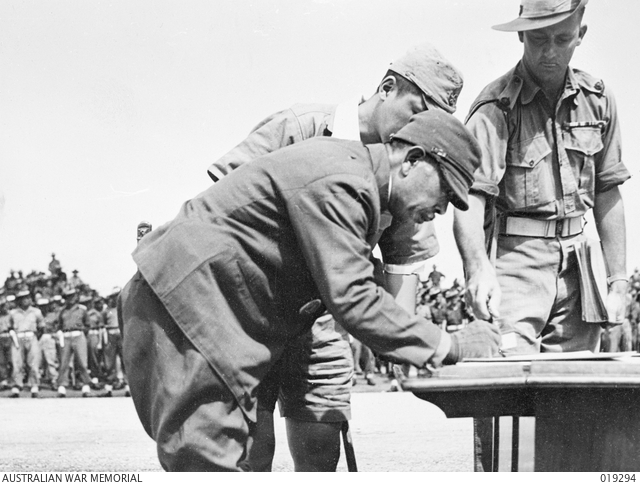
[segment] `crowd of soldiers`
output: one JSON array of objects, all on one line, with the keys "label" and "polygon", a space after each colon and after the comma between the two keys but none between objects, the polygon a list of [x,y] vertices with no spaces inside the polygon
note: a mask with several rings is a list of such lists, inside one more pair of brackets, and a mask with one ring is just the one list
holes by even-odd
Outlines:
[{"label": "crowd of soldiers", "polygon": [[58,397],[66,397],[68,386],[80,389],[83,397],[92,396],[94,391],[101,390],[102,396],[111,397],[114,390],[125,389],[125,395],[129,395],[122,362],[122,342],[116,308],[119,291],[117,287],[108,295],[102,296],[79,277],[77,269],[72,271],[73,276],[68,277],[53,253],[48,274],[34,271],[24,276],[22,271],[11,271],[0,290],[0,390],[11,390],[10,397],[18,398],[23,390],[28,390],[33,398],[38,397],[41,388],[45,386],[57,392]]}]

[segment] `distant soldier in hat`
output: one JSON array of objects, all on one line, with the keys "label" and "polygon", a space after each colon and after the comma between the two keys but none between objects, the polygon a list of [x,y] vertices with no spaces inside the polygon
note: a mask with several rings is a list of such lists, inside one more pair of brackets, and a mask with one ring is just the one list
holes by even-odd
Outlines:
[{"label": "distant soldier in hat", "polygon": [[44,324],[44,320],[41,310],[32,305],[30,290],[21,290],[16,294],[17,308],[10,311],[10,319],[11,327],[17,338],[18,346],[12,354],[13,358],[13,376],[14,386],[11,393],[11,397],[18,397],[25,380],[25,372],[27,375],[27,384],[30,388],[31,397],[38,397],[39,391],[39,374],[40,352],[37,335]]},{"label": "distant soldier in hat", "polygon": [[104,346],[103,338],[104,322],[102,311],[102,305],[98,298],[93,298],[89,295],[82,295],[79,302],[87,307],[87,315],[89,322],[89,328],[87,334],[88,362],[88,368],[90,372],[91,380],[94,387],[98,386],[104,377],[103,366],[102,367]]},{"label": "distant soldier in hat", "polygon": [[4,390],[9,388],[13,385],[12,374],[12,353],[13,341],[10,332],[11,328],[11,324],[9,312],[7,308],[7,303],[5,295],[0,296],[0,390]]},{"label": "distant soldier in hat", "polygon": [[89,397],[91,393],[90,387],[91,381],[88,371],[87,342],[86,336],[89,326],[89,321],[86,307],[80,304],[77,291],[73,288],[69,288],[64,292],[65,306],[60,312],[58,320],[58,328],[62,331],[64,345],[61,350],[61,358],[58,382],[58,397],[66,397],[66,388],[69,384],[69,366],[73,357],[74,359],[75,370],[82,384],[82,397]]},{"label": "distant soldier in hat", "polygon": [[433,287],[440,288],[442,279],[446,276],[438,270],[436,265],[434,264],[432,267],[432,271],[431,271],[428,276],[428,280],[432,282],[431,283]]},{"label": "distant soldier in hat", "polygon": [[58,372],[59,364],[57,347],[56,334],[58,327],[58,314],[53,308],[52,301],[45,298],[41,298],[36,302],[44,317],[44,322],[39,340],[39,344],[41,352],[41,368],[43,369],[42,380],[47,381],[54,390],[58,379]]},{"label": "distant soldier in hat", "polygon": [[445,310],[446,328],[447,332],[455,332],[461,330],[468,321],[469,316],[467,312],[465,303],[456,288],[451,288],[446,290],[444,295],[446,302],[446,312]]},{"label": "distant soldier in hat", "polygon": [[431,310],[432,322],[440,328],[445,329],[446,327],[446,301],[443,295],[442,290],[438,287],[434,286],[430,289],[429,293]]},{"label": "distant soldier in hat", "polygon": [[[619,186],[631,176],[621,159],[621,137],[615,100],[610,90],[601,79],[569,66],[575,50],[583,41],[588,28],[582,21],[587,0],[521,0],[519,18],[493,29],[516,33],[524,48],[523,56],[514,68],[487,86],[472,105],[466,122],[482,146],[482,160],[470,198],[470,210],[465,213],[456,211],[454,227],[466,270],[471,275],[466,290],[475,297],[474,313],[481,318],[498,315],[502,333],[511,332],[516,343],[504,349],[506,354],[597,350],[603,325],[620,325],[624,320],[626,285],[626,235],[623,202]],[[588,295],[581,295],[578,264],[574,248],[584,242],[584,216],[591,207],[608,269],[607,322],[586,322],[582,311]],[[496,291],[499,282],[502,295],[500,307],[493,303],[487,310],[486,297]],[[487,257],[485,242],[489,242],[490,254],[495,256],[495,274]],[[485,238],[483,220],[488,230]]]},{"label": "distant soldier in hat", "polygon": [[[107,305],[103,312],[103,316],[105,327],[105,347],[104,351],[105,357],[105,395],[110,398],[114,389],[118,389],[125,388],[125,395],[129,396],[129,390],[126,378],[126,369],[124,369],[123,348],[122,336],[117,311],[117,299],[120,293],[120,287],[115,287],[107,299]],[[118,374],[118,358],[122,366],[122,378]]]},{"label": "distant soldier in hat", "polygon": [[48,268],[50,272],[53,277],[57,277],[60,273],[62,270],[61,264],[57,258],[56,260],[55,253],[51,253],[51,260],[48,266]]},{"label": "distant soldier in hat", "polygon": [[[239,166],[283,147],[314,137],[324,136],[362,142],[366,144],[387,142],[416,113],[426,110],[440,110],[453,114],[463,83],[462,74],[431,45],[425,43],[413,47],[390,64],[373,95],[337,105],[299,104],[270,116],[257,125],[249,136],[236,147],[209,167],[209,176],[217,181]],[[336,329],[334,320],[322,318],[315,326],[310,338],[300,338],[284,356],[273,373],[273,378],[265,380],[258,392],[258,419],[257,430],[249,461],[255,471],[270,471],[275,445],[273,418],[276,402],[280,395],[280,413],[287,419],[287,433],[296,471],[335,471],[340,453],[339,435],[341,424],[351,417],[350,392],[354,367],[349,345]],[[392,222],[386,213],[385,221],[377,239],[385,265],[383,278],[386,287],[410,313],[416,310],[416,287],[419,281],[417,273],[427,259],[437,254],[439,248],[432,221],[417,224],[396,219]],[[306,357],[287,363],[293,355]]]},{"label": "distant soldier in hat", "polygon": [[184,205],[177,218],[142,237],[133,255],[139,270],[122,291],[119,310],[124,328],[124,358],[134,404],[147,433],[156,440],[160,461],[166,470],[240,470],[256,420],[256,389],[292,341],[312,331],[314,322],[327,309],[346,330],[376,351],[416,366],[456,362],[463,357],[496,353],[499,336],[496,326],[480,321],[451,336],[396,304],[392,296],[375,281],[370,246],[382,224],[381,212],[419,224],[445,212],[449,201],[464,210],[475,167],[479,164],[476,142],[456,118],[438,109],[418,113],[386,143],[366,146],[360,142],[318,137],[297,143],[245,164]]},{"label": "distant soldier in hat", "polygon": [[82,288],[84,284],[83,280],[78,276],[79,271],[75,268],[72,272],[72,277],[69,279],[68,284],[71,287],[79,291],[83,289]]}]

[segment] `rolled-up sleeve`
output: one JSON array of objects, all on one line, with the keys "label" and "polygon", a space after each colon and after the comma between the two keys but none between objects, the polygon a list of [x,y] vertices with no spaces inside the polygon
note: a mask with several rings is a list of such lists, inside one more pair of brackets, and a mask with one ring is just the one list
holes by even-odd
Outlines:
[{"label": "rolled-up sleeve", "polygon": [[474,174],[475,178],[471,191],[482,195],[494,197],[499,194],[498,184],[504,175],[506,168],[506,158],[508,138],[508,128],[505,113],[492,103],[487,103],[480,107],[471,115],[466,124],[477,140],[481,148],[482,158],[481,164]]},{"label": "rolled-up sleeve", "polygon": [[622,161],[621,148],[621,134],[618,119],[616,102],[611,92],[605,89],[604,99],[607,101],[605,118],[606,124],[602,137],[603,145],[603,149],[595,155],[596,176],[595,189],[596,193],[606,192],[612,188],[623,183],[631,177],[630,173]]},{"label": "rolled-up sleeve", "polygon": [[433,222],[426,222],[418,225],[412,221],[401,221],[394,219],[391,224],[382,234],[378,242],[384,263],[388,270],[396,268],[395,272],[406,273],[398,267],[404,267],[408,272],[413,272],[423,264],[426,260],[435,256],[439,251],[439,246]]}]

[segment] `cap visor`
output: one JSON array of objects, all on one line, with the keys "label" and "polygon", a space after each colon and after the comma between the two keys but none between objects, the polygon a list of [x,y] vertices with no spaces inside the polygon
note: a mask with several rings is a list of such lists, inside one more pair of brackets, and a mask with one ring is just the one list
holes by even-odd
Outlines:
[{"label": "cap visor", "polygon": [[458,209],[462,211],[468,210],[468,188],[463,185],[459,180],[454,177],[446,170],[442,170],[441,172],[449,189],[449,196],[451,204]]}]

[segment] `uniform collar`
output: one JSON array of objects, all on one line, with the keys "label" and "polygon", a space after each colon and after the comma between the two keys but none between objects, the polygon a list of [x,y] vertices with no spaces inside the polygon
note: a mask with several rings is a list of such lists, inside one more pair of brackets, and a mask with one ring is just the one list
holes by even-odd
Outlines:
[{"label": "uniform collar", "polygon": [[[537,94],[543,89],[538,85],[524,65],[522,61],[520,61],[517,66],[514,74],[522,80],[522,88],[519,95],[521,104],[526,105],[532,102]],[[560,99],[563,99],[577,92],[580,88],[580,83],[570,67],[568,67],[565,79],[565,85]]]},{"label": "uniform collar", "polygon": [[390,163],[385,145],[383,144],[375,144],[371,145],[366,145],[366,147],[369,151],[371,156],[372,166],[379,191],[380,199],[380,208],[381,212],[387,211],[389,194],[389,189]]}]

